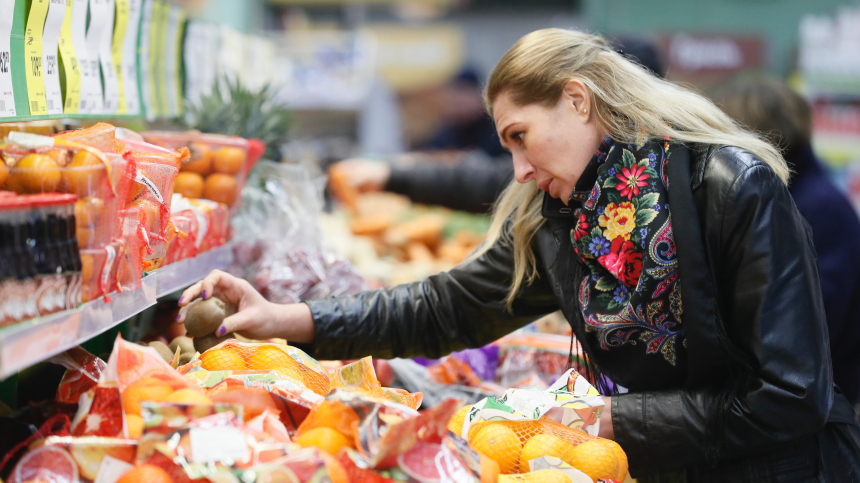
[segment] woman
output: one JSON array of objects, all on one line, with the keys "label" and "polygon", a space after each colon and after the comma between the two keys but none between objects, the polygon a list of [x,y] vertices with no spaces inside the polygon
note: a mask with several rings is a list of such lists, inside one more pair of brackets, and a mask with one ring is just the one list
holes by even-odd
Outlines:
[{"label": "woman", "polygon": [[489,79],[485,100],[505,147],[512,152],[516,180],[499,199],[488,239],[483,248],[458,267],[424,281],[349,297],[279,307],[267,302],[247,284],[217,271],[183,293],[182,306],[195,297],[216,295],[238,305],[239,312],[225,320],[220,333],[237,330],[253,338],[284,337],[319,358],[439,356],[468,347],[483,346],[545,314],[561,308],[588,355],[594,381],[598,371],[630,392],[608,396],[601,423],[601,436],[615,439],[628,454],[631,474],[647,481],[860,481],[860,434],[847,401],[833,390],[824,315],[812,246],[804,223],[787,192],[788,169],[775,148],[740,128],[705,98],[654,77],[613,50],[600,38],[572,31],[549,29],[527,34],[502,58]]}]

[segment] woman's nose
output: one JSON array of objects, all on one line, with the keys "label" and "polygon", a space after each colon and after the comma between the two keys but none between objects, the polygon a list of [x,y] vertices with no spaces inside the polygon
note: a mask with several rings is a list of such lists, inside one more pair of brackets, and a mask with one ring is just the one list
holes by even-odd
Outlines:
[{"label": "woman's nose", "polygon": [[520,183],[525,183],[534,179],[535,170],[533,165],[522,154],[514,153],[513,159],[515,179]]}]

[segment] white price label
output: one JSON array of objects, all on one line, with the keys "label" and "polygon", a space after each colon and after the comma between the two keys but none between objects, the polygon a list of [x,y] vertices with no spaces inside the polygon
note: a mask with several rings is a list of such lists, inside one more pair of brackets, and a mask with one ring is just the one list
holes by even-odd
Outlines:
[{"label": "white price label", "polygon": [[145,186],[151,193],[156,199],[159,203],[164,204],[164,199],[161,193],[155,184],[140,171],[136,170],[135,181]]},{"label": "white price label", "polygon": [[11,53],[10,40],[13,20],[14,16],[15,0],[0,0],[0,118],[5,117],[12,117],[16,115],[14,95],[13,91]]},{"label": "white price label", "polygon": [[115,11],[115,0],[102,0],[103,20],[103,26],[98,46],[100,63],[104,82],[104,113],[115,113],[119,106],[119,86],[115,68],[113,64],[112,46],[113,36],[113,30]]},{"label": "white price label", "polygon": [[181,99],[177,99],[179,90],[177,84],[178,77],[177,72],[178,37],[181,11],[179,7],[170,5],[166,31],[164,59],[164,78],[159,80],[164,87],[165,94],[167,101],[167,111],[166,115],[171,118],[179,116]]},{"label": "white price label", "polygon": [[65,16],[66,4],[65,0],[50,0],[48,13],[45,21],[42,42],[42,69],[44,76],[47,114],[63,114],[63,100],[60,86],[58,41]]},{"label": "white price label", "polygon": [[216,427],[212,428],[193,428],[189,430],[192,456],[193,463],[224,462],[243,462],[248,460],[250,455],[246,435],[240,429],[232,427]]},{"label": "white price label", "polygon": [[89,0],[90,14],[90,21],[86,33],[86,45],[89,67],[90,81],[92,88],[89,92],[90,95],[86,102],[87,104],[86,108],[88,113],[102,113],[104,110],[104,100],[101,79],[101,71],[99,59],[99,48],[105,26],[106,12],[104,6],[107,0]]},{"label": "white price label", "polygon": [[89,61],[89,54],[86,42],[86,32],[89,4],[89,0],[74,0],[72,12],[71,27],[71,37],[81,76],[80,85],[80,93],[78,111],[80,113],[89,113],[92,106],[92,92],[95,87],[95,84],[99,82],[98,77],[94,77],[91,72],[91,65]]},{"label": "white price label", "polygon": [[126,473],[134,467],[133,465],[119,459],[106,455],[102,460],[94,483],[115,483]]},{"label": "white price label", "polygon": [[143,105],[148,120],[153,120],[155,112],[153,101],[154,95],[151,84],[149,82],[151,75],[150,70],[150,59],[152,55],[151,48],[151,36],[150,34],[153,22],[153,13],[155,4],[154,0],[144,0],[141,13],[142,17],[140,28],[139,57],[140,89]]},{"label": "white price label", "polygon": [[128,23],[123,41],[123,50],[121,71],[123,79],[125,101],[127,114],[135,115],[140,113],[139,92],[137,66],[137,48],[141,14],[143,1],[141,0],[128,0],[129,10],[128,19]]}]

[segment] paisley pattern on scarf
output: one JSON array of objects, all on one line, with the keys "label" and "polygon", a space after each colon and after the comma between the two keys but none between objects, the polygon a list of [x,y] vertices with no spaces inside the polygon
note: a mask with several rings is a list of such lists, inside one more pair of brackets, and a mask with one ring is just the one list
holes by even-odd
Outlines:
[{"label": "paisley pattern on scarf", "polygon": [[668,199],[667,165],[670,160],[669,143],[665,140],[661,142],[650,141],[638,146],[605,142],[592,161],[599,164],[597,179],[589,197],[575,216],[575,225],[571,232],[571,240],[577,254],[586,264],[588,275],[581,283],[578,294],[587,330],[595,333],[601,349],[608,350],[628,344],[642,343],[646,354],[661,354],[672,366],[676,364],[678,351],[685,347],[682,319],[681,287],[679,282],[678,263]]}]

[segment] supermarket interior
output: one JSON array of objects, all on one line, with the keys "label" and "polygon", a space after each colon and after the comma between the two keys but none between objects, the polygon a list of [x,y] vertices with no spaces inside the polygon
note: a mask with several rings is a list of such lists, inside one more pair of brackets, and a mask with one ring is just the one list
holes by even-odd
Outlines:
[{"label": "supermarket interior", "polygon": [[212,482],[663,483],[860,481],[860,1],[850,0],[0,0],[0,483]]}]

